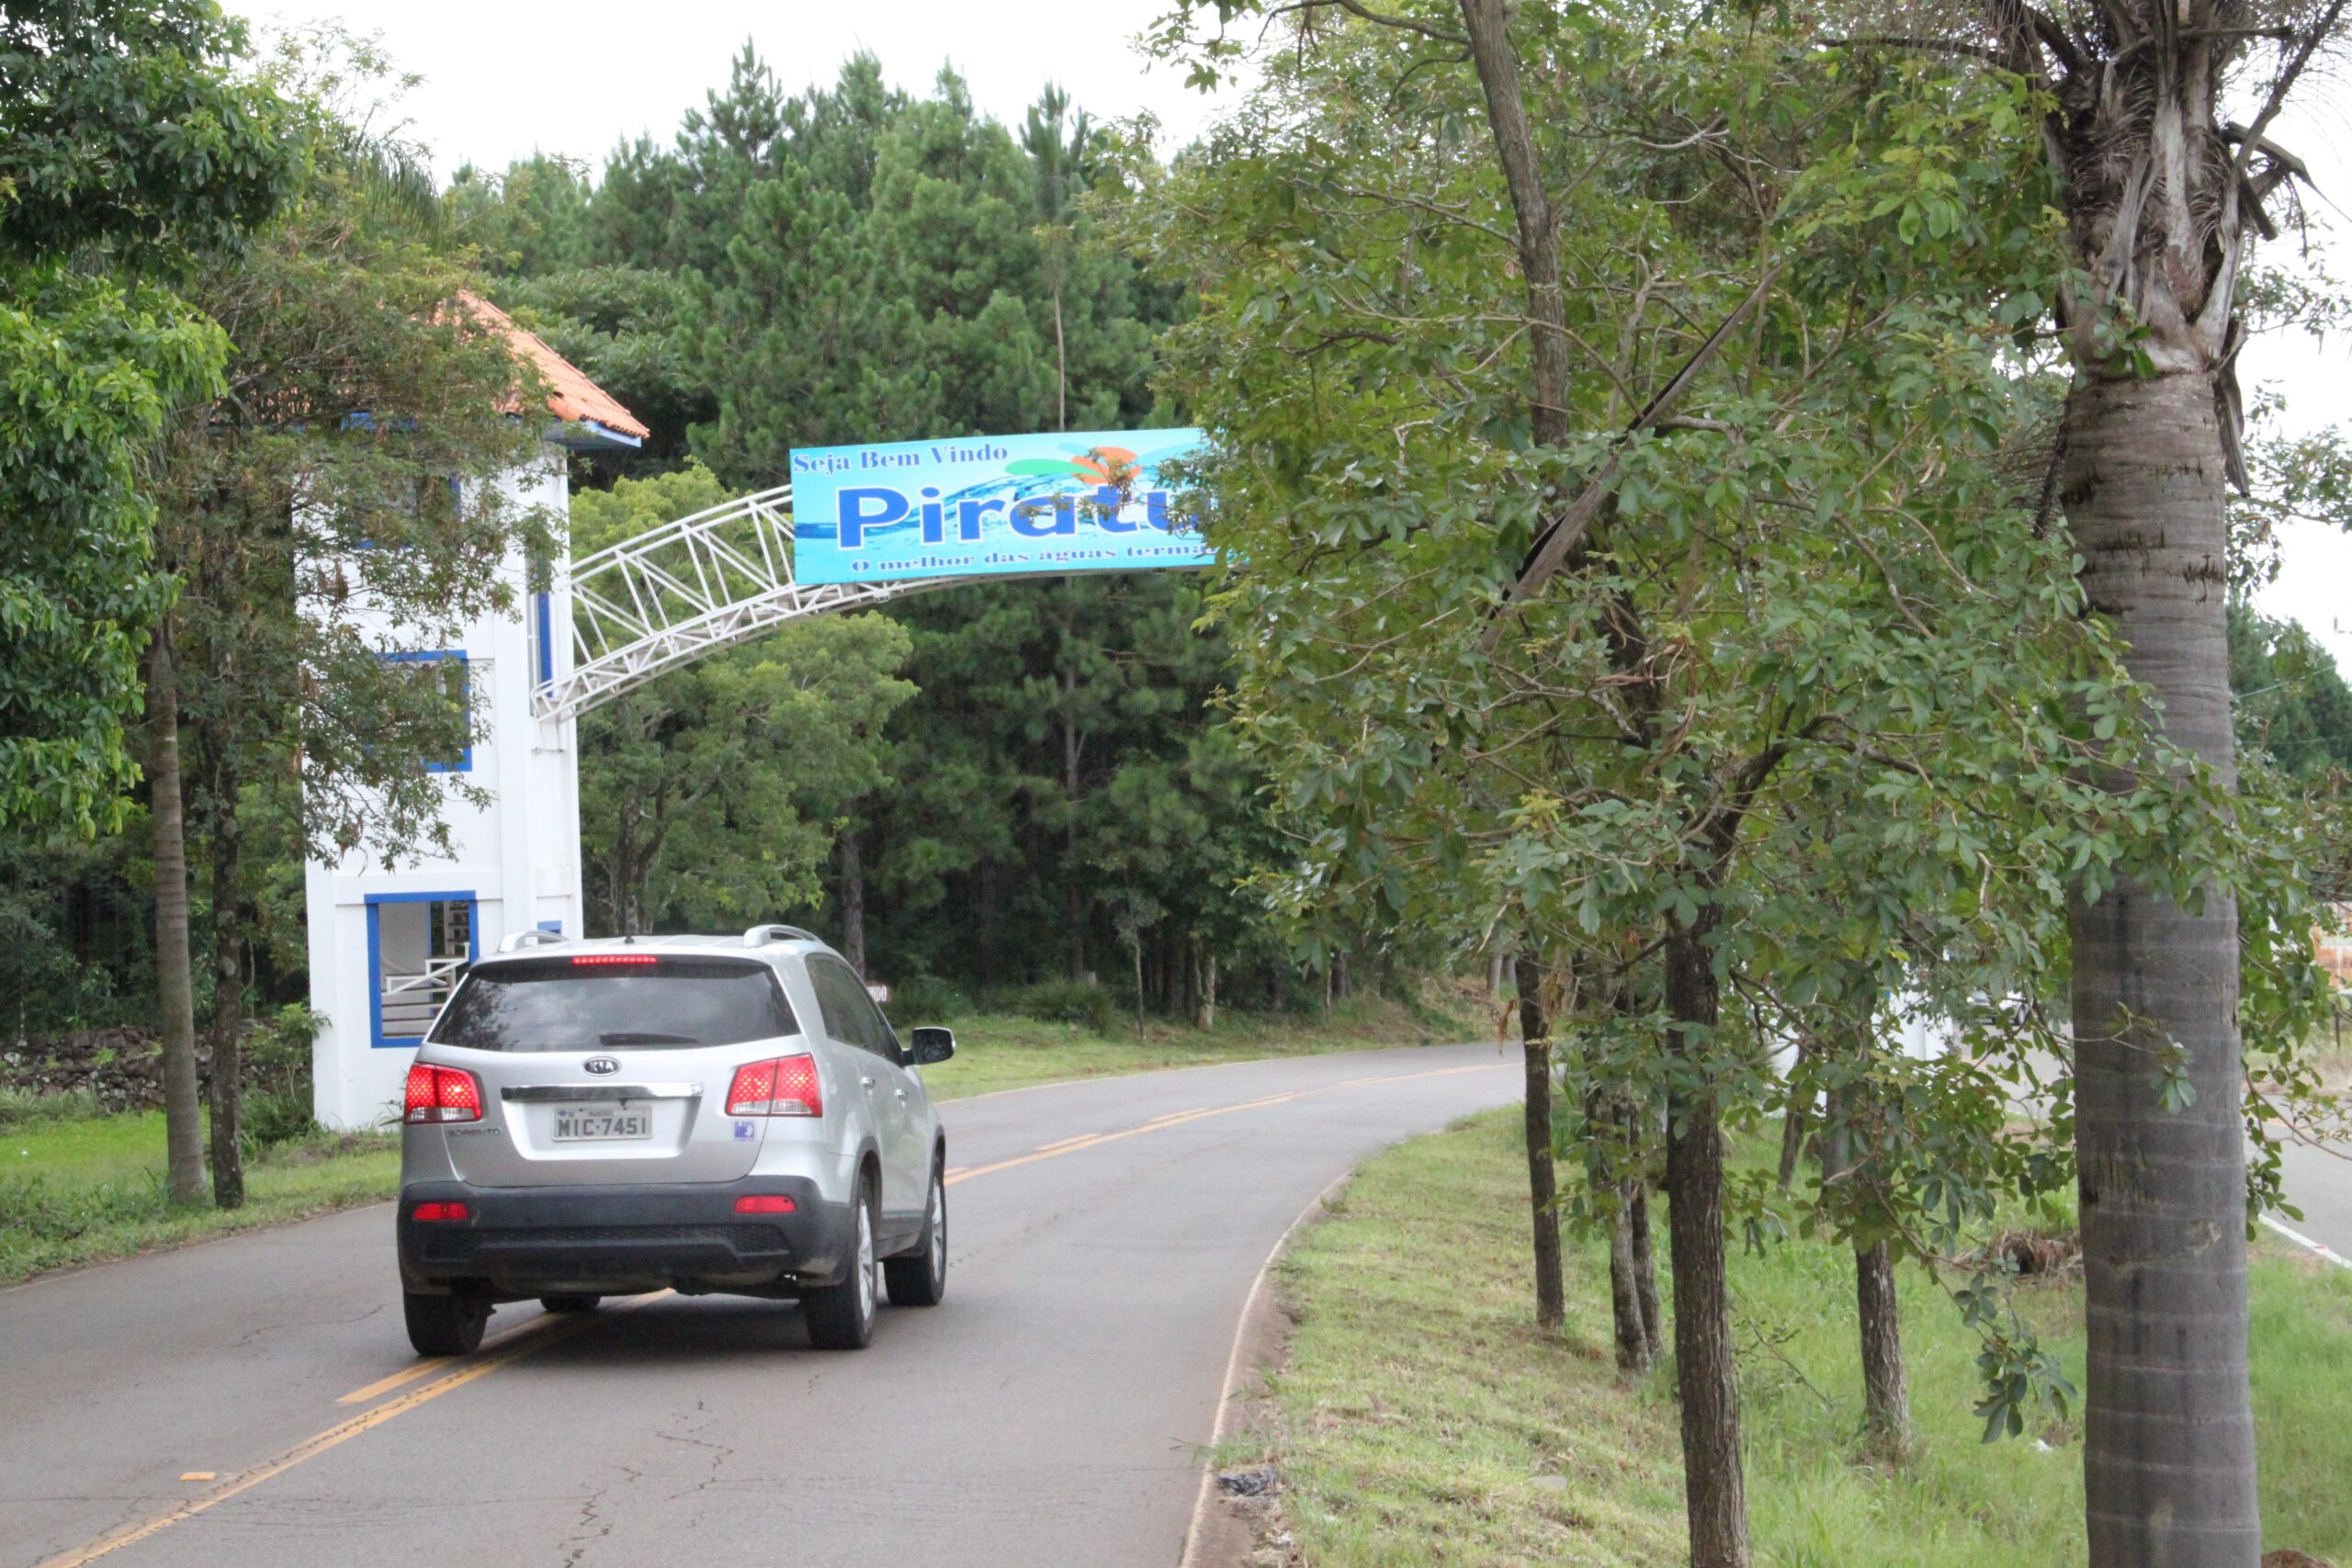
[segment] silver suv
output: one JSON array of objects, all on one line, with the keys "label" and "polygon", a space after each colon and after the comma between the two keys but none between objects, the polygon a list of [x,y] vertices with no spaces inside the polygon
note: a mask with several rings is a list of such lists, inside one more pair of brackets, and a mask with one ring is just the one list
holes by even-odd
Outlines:
[{"label": "silver suv", "polygon": [[406,1080],[398,1246],[409,1337],[420,1354],[464,1354],[477,1348],[494,1303],[536,1297],[550,1311],[591,1311],[603,1297],[662,1289],[799,1299],[812,1341],[824,1348],[860,1348],[871,1338],[880,1274],[895,1304],[936,1305],[945,1284],[944,1135],[919,1070],[954,1054],[950,1031],[917,1028],[904,1045],[848,963],[808,931],[762,925],[737,938],[679,936],[576,942],[525,931],[473,967],[432,1026]]}]

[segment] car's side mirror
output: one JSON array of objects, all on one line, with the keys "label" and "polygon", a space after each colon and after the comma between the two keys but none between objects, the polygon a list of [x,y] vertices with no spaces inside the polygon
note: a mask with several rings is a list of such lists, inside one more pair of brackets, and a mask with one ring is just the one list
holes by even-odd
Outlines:
[{"label": "car's side mirror", "polygon": [[956,1047],[953,1031],[942,1026],[919,1026],[910,1031],[912,1065],[920,1066],[944,1062],[954,1055]]}]

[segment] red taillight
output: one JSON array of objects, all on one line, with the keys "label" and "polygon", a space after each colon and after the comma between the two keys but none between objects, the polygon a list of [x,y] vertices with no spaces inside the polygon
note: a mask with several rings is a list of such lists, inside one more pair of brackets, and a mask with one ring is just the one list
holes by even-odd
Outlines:
[{"label": "red taillight", "polygon": [[822,1116],[822,1098],[812,1056],[797,1055],[746,1064],[736,1070],[727,1099],[726,1109],[729,1116]]},{"label": "red taillight", "polygon": [[606,954],[574,955],[570,962],[575,966],[594,966],[621,964],[651,964],[658,962],[658,956],[650,954]]},{"label": "red taillight", "polygon": [[403,1121],[410,1123],[471,1122],[481,1120],[481,1101],[479,1082],[471,1072],[419,1063],[411,1066],[405,1085]]},{"label": "red taillight", "polygon": [[796,1204],[791,1198],[780,1195],[748,1195],[737,1198],[733,1210],[741,1214],[776,1213],[796,1213]]},{"label": "red taillight", "polygon": [[412,1211],[412,1219],[420,1222],[462,1222],[469,1219],[469,1212],[467,1204],[461,1201],[436,1201],[419,1202]]}]

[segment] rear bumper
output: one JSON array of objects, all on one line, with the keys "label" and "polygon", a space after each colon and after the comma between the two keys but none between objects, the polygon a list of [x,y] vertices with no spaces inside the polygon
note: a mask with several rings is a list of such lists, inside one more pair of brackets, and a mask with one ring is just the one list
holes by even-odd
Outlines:
[{"label": "rear bumper", "polygon": [[[401,1190],[396,1226],[403,1285],[413,1291],[481,1290],[508,1297],[587,1290],[616,1294],[664,1288],[765,1291],[836,1282],[854,1246],[854,1209],[822,1199],[815,1180],[775,1175],[727,1183],[491,1188],[458,1181],[416,1182]],[[752,1195],[789,1198],[790,1213],[738,1213],[736,1201]],[[413,1217],[418,1203],[461,1202],[467,1220],[421,1222]]]}]

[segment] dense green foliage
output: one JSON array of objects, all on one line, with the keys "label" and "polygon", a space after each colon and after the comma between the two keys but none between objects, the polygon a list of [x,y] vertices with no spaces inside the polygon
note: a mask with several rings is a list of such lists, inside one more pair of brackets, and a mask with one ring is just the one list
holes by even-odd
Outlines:
[{"label": "dense green foliage", "polygon": [[[808,909],[854,946],[860,929],[878,978],[936,978],[976,990],[1089,972],[1178,1012],[1204,999],[1209,967],[1280,996],[1290,964],[1238,883],[1274,852],[1249,771],[1209,706],[1227,670],[1223,637],[1197,632],[1198,586],[1176,577],[991,584],[890,607],[902,663],[869,618],[811,623],[652,684],[587,724],[582,789],[597,919],[668,925]],[[602,468],[643,474],[693,454],[695,468],[576,502],[574,555],[623,536],[628,519],[667,516],[780,480],[796,445],[1171,423],[1149,386],[1154,333],[1177,315],[1176,295],[1097,238],[1080,197],[1100,169],[1102,139],[1050,88],[1015,134],[978,113],[952,73],[923,97],[888,89],[874,59],[852,59],[831,86],[788,97],[749,50],[669,147],[625,146],[595,180],[545,158],[460,176],[446,201],[454,226],[489,252],[498,298],[655,427],[644,455]],[[754,742],[740,726],[760,700],[738,677],[756,669],[821,676],[842,716],[829,739],[779,729]],[[695,824],[677,840],[665,824],[680,809]]]},{"label": "dense green foliage", "polygon": [[[869,614],[791,624],[757,642],[719,652],[623,697],[582,719],[582,811],[591,925],[605,931],[738,929],[816,901],[842,817],[857,801],[889,784],[881,729],[915,689],[896,675],[910,652],[907,631],[884,616]],[[701,467],[577,495],[572,511],[572,547],[583,553],[721,502],[728,492]]]},{"label": "dense green foliage", "polygon": [[151,567],[153,512],[139,470],[175,403],[216,390],[227,345],[216,327],[170,290],[171,279],[208,254],[236,250],[246,231],[270,217],[296,172],[283,104],[270,86],[233,73],[244,34],[209,1],[37,0],[0,13],[0,824],[60,825],[85,834],[117,826],[135,773],[123,739],[123,719],[138,704],[140,648],[170,591]]}]

